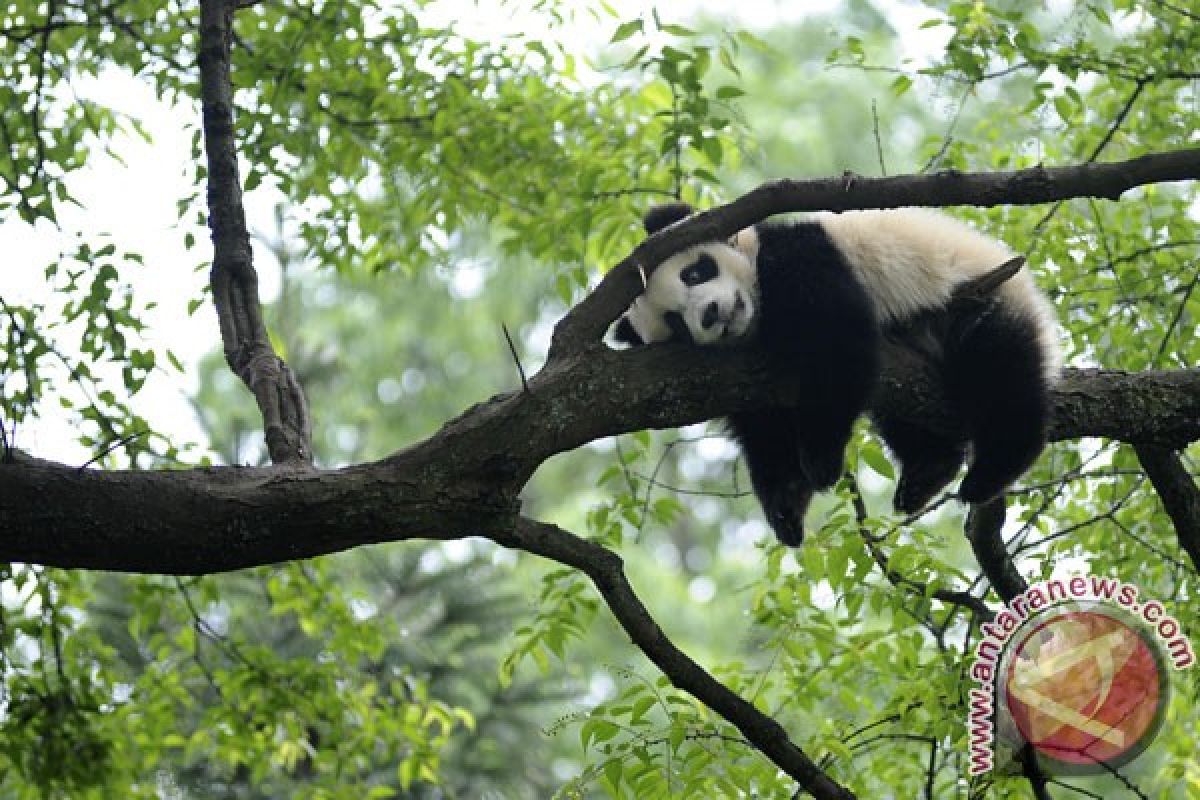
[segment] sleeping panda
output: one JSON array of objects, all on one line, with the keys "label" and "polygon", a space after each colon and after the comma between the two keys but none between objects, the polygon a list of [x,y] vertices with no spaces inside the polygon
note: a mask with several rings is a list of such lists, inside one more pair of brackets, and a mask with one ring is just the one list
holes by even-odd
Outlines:
[{"label": "sleeping panda", "polygon": [[[634,346],[671,340],[709,346],[738,342],[763,349],[781,370],[798,371],[809,378],[809,391],[795,407],[763,408],[730,416],[730,430],[741,447],[756,494],[774,531],[785,545],[800,545],[804,534],[803,519],[813,492],[831,487],[842,473],[843,456],[854,422],[866,409],[879,377],[881,344],[884,336],[921,351],[940,370],[945,396],[964,433],[959,437],[933,433],[906,420],[878,413],[872,415],[878,430],[902,468],[893,504],[901,512],[917,512],[954,478],[970,450],[970,465],[957,493],[967,503],[982,503],[1000,494],[1035,461],[1045,443],[1050,391],[1059,367],[1053,310],[1023,269],[967,311],[949,305],[955,286],[998,268],[1014,257],[1006,246],[941,213],[919,209],[816,214],[799,221],[761,223],[724,242],[703,243],[673,255],[651,273],[644,292],[616,324],[616,340]],[[692,214],[690,206],[677,204],[653,208],[643,220],[647,233],[653,233]]]}]

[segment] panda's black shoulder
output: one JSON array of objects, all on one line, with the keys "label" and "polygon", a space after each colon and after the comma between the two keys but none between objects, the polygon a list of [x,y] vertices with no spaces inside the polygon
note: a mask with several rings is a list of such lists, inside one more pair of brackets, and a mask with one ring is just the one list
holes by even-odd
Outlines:
[{"label": "panda's black shoulder", "polygon": [[760,223],[754,227],[759,239],[758,265],[759,271],[783,268],[793,269],[797,264],[803,264],[805,269],[814,272],[823,272],[827,270],[845,271],[848,265],[845,256],[838,248],[819,221],[811,219],[795,219],[791,220],[776,220]]}]

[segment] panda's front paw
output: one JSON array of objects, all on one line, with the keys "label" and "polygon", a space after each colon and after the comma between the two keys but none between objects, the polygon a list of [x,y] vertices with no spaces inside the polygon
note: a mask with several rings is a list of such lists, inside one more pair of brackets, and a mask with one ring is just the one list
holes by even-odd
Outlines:
[{"label": "panda's front paw", "polygon": [[791,547],[796,547],[802,544],[804,536],[804,517],[812,495],[812,490],[796,483],[789,483],[760,492],[760,500],[766,519],[781,543]]}]

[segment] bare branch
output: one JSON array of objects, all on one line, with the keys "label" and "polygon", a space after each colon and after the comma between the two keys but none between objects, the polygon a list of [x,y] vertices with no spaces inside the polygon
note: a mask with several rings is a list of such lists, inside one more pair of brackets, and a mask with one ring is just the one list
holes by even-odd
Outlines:
[{"label": "bare branch", "polygon": [[[1017,569],[1005,545],[1002,534],[1006,513],[1005,497],[1001,496],[987,503],[972,507],[966,522],[966,535],[978,562],[988,580],[1001,598],[1007,603],[1027,589],[1028,585]],[[1027,742],[1017,755],[1023,774],[1028,781],[1034,796],[1038,800],[1052,800],[1047,787],[1048,779],[1038,762],[1037,755],[1032,745]]]},{"label": "bare branch", "polygon": [[[0,559],[65,567],[176,574],[211,573],[329,553],[364,544],[414,538],[447,539],[509,531],[523,484],[545,459],[604,436],[650,428],[677,427],[756,407],[795,404],[806,389],[801,379],[776,375],[767,360],[739,350],[654,346],[620,353],[606,349],[543,370],[529,379],[529,390],[499,396],[473,407],[426,440],[381,461],[325,472],[230,467],[156,472],[84,470],[27,457],[0,469]],[[1103,436],[1169,444],[1200,439],[1200,370],[1132,373],[1069,369],[1053,396],[1052,439]],[[891,351],[876,406],[939,431],[955,425],[926,366],[908,351]]]},{"label": "bare branch", "polygon": [[242,201],[233,116],[233,89],[230,75],[231,17],[238,4],[233,0],[202,0],[199,57],[204,138],[209,173],[208,188],[209,224],[215,249],[210,279],[227,363],[254,395],[263,418],[268,451],[274,463],[309,464],[312,458],[310,425],[304,393],[289,366],[273,351],[262,317],[257,275],[252,263],[252,254]]},{"label": "bare branch", "polygon": [[587,574],[632,642],[678,687],[690,693],[732,724],[768,758],[819,800],[833,799],[850,800],[855,795],[833,781],[793,742],[780,724],[722,684],[678,648],[659,627],[629,583],[619,556],[604,548],[575,536],[557,527],[521,517],[510,535],[497,537],[497,541],[574,567]]},{"label": "bare branch", "polygon": [[967,205],[982,206],[1039,204],[1077,197],[1095,197],[1116,200],[1130,188],[1153,183],[1200,179],[1200,147],[1146,155],[1127,161],[985,173],[964,173],[957,171],[870,179],[858,177],[849,182],[842,177],[803,181],[783,180],[764,184],[729,204],[700,213],[649,237],[607,274],[593,292],[566,315],[556,328],[550,354],[552,360],[598,343],[612,323],[642,290],[637,268],[649,271],[673,253],[700,242],[721,240],[772,215],[786,212],[852,209]]},{"label": "bare branch", "polygon": [[966,534],[979,565],[999,596],[1007,603],[1028,588],[1028,584],[1016,569],[1003,541],[1002,532],[1006,511],[1004,497],[971,508],[966,524]]},{"label": "bare branch", "polygon": [[1170,449],[1147,444],[1136,444],[1135,449],[1138,458],[1174,525],[1181,546],[1188,554],[1195,568],[1200,572],[1200,487],[1184,467],[1178,455]]}]

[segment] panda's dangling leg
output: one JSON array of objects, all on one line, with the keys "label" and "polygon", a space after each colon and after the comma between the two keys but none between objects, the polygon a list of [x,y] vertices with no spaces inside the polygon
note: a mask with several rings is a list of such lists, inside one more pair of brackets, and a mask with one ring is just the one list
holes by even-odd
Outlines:
[{"label": "panda's dangling leg", "polygon": [[731,433],[740,445],[754,490],[768,522],[781,542],[789,546],[800,546],[804,535],[804,517],[815,488],[800,462],[799,420],[795,411],[782,409],[767,409],[733,415],[728,420]]},{"label": "panda's dangling leg", "polygon": [[974,504],[982,503],[1000,494],[1032,465],[1045,445],[1049,403],[1044,360],[1033,321],[1005,308],[997,301],[975,318],[964,321],[962,330],[948,342],[946,364],[946,388],[950,404],[964,422],[972,443],[971,465],[960,486],[959,495],[964,501]]},{"label": "panda's dangling leg", "polygon": [[791,546],[801,545],[804,534],[804,517],[814,492],[831,487],[842,474],[844,454],[853,426],[853,417],[843,413],[833,416],[812,415],[811,409],[804,413],[791,409],[767,409],[734,415],[729,418],[730,430],[741,446],[754,489],[767,520],[782,543]]},{"label": "panda's dangling leg", "polygon": [[900,474],[893,500],[893,507],[899,512],[912,514],[927,506],[935,495],[954,479],[965,460],[965,442],[938,435],[899,418],[877,413],[871,414],[877,430],[900,465]]}]

